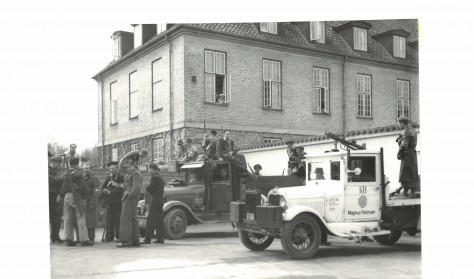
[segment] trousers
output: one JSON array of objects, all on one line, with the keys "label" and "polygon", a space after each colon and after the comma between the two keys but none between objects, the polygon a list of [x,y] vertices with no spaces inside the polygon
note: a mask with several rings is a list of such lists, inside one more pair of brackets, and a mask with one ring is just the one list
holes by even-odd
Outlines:
[{"label": "trousers", "polygon": [[157,240],[164,240],[165,229],[164,224],[163,207],[163,203],[162,199],[152,198],[150,206],[149,213],[147,219],[146,228],[147,226],[145,238],[150,240],[153,236],[156,229]]},{"label": "trousers", "polygon": [[119,203],[109,204],[107,209],[106,230],[106,240],[110,241],[114,240],[114,236],[115,237],[119,240],[120,222],[121,216],[122,204],[120,201]]},{"label": "trousers", "polygon": [[120,219],[120,240],[123,242],[130,242],[139,243],[139,228],[137,212],[138,198],[130,199],[126,198],[122,203],[122,209]]},{"label": "trousers", "polygon": [[[77,223],[78,231],[79,241],[83,242],[88,240],[88,232],[86,224],[85,214],[80,215],[77,209],[77,205],[73,197],[72,193],[66,193],[64,199],[64,223],[65,239],[67,240],[74,241],[74,230]],[[85,204],[82,199],[81,202]]]},{"label": "trousers", "polygon": [[60,204],[56,203],[56,199],[57,195],[55,194],[50,194],[49,197],[49,208],[50,230],[50,237],[51,241],[55,241],[59,239],[59,233],[61,224],[62,210],[60,210]]}]

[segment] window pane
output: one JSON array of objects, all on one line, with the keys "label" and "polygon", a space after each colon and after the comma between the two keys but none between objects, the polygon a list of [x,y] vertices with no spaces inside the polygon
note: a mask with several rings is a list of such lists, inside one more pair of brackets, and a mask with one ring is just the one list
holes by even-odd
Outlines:
[{"label": "window pane", "polygon": [[321,112],[321,88],[315,88],[314,95],[314,103],[313,108],[314,112]]},{"label": "window pane", "polygon": [[276,22],[267,23],[269,24],[269,32],[275,34],[277,34],[277,24]]},{"label": "window pane", "polygon": [[406,81],[404,83],[404,96],[405,98],[409,98],[410,97],[409,92],[409,83],[410,82]]},{"label": "window pane", "polygon": [[329,113],[329,91],[330,90],[326,89],[324,91],[324,102],[323,104],[324,108],[324,112]]},{"label": "window pane", "polygon": [[219,74],[225,75],[225,54],[223,53],[216,53],[216,73]]},{"label": "window pane", "polygon": [[271,74],[271,61],[265,60],[263,60],[263,79],[266,80],[270,80]]},{"label": "window pane", "polygon": [[279,83],[273,82],[272,87],[272,108],[276,109],[280,109],[281,107],[281,83]]},{"label": "window pane", "polygon": [[137,90],[137,72],[134,72],[129,75],[129,80],[130,92],[138,91]]},{"label": "window pane", "polygon": [[316,68],[313,68],[313,85],[317,87],[321,86],[320,85],[320,69]]},{"label": "window pane", "polygon": [[271,81],[264,81],[264,107],[271,107]]},{"label": "window pane", "polygon": [[160,60],[159,60],[152,62],[152,82],[154,82],[158,81],[158,64]]},{"label": "window pane", "polygon": [[363,107],[362,94],[359,94],[357,95],[358,99],[358,114],[359,116],[363,116]]},{"label": "window pane", "polygon": [[138,114],[138,101],[137,97],[138,95],[137,93],[133,93],[131,94],[130,95],[130,118],[136,117]]},{"label": "window pane", "polygon": [[206,101],[209,102],[214,102],[216,101],[215,92],[215,75],[213,74],[205,74],[205,82],[206,86],[205,87]]},{"label": "window pane", "polygon": [[272,61],[272,81],[280,82],[280,74],[281,76],[280,69],[280,62],[278,62]]},{"label": "window pane", "polygon": [[363,91],[362,86],[362,77],[361,75],[357,75],[357,92],[361,92]]},{"label": "window pane", "polygon": [[268,23],[260,23],[260,30],[263,32],[268,32]]},{"label": "window pane", "polygon": [[215,73],[215,52],[207,51],[205,51],[205,72],[208,73]]},{"label": "window pane", "polygon": [[329,75],[328,70],[324,69],[321,70],[322,76],[321,74],[322,78],[322,81],[321,86],[327,88],[329,87]]}]

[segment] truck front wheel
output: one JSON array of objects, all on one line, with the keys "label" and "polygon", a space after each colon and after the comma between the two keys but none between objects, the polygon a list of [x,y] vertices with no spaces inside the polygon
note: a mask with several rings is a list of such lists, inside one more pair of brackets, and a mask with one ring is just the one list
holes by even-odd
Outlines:
[{"label": "truck front wheel", "polygon": [[243,230],[239,230],[238,232],[241,243],[247,248],[252,251],[262,251],[269,247],[272,243],[274,239],[274,237],[245,231]]},{"label": "truck front wheel", "polygon": [[172,209],[168,212],[167,212],[164,220],[165,226],[165,230],[169,239],[180,239],[185,233],[187,226],[187,218],[186,214],[183,210],[179,208],[174,208],[176,209]]},{"label": "truck front wheel", "polygon": [[284,223],[282,231],[281,243],[285,253],[293,259],[300,260],[312,258],[316,253],[319,248],[321,241],[321,229],[319,224],[315,219],[315,218],[307,214],[300,214],[290,221]]},{"label": "truck front wheel", "polygon": [[393,229],[390,234],[381,235],[377,235],[373,236],[376,241],[380,244],[386,246],[393,246],[400,238],[403,232],[397,229]]}]

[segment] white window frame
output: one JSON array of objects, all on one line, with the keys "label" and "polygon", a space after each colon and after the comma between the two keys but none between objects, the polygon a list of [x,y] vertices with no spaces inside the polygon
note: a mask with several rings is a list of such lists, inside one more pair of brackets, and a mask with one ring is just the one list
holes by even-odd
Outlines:
[{"label": "white window frame", "polygon": [[142,45],[143,39],[143,29],[141,24],[138,24],[134,26],[134,48],[136,48]]},{"label": "white window frame", "polygon": [[329,74],[329,69],[313,67],[313,85],[314,89],[313,94],[313,113],[323,113],[330,114],[330,107]]},{"label": "white window frame", "polygon": [[404,37],[394,35],[393,38],[393,51],[394,57],[405,58],[406,58],[406,38]]},{"label": "white window frame", "polygon": [[354,27],[353,34],[354,32],[354,49],[357,50],[363,51],[367,51],[367,30],[362,28]]},{"label": "white window frame", "polygon": [[279,33],[278,32],[278,26],[277,22],[261,22],[260,25],[260,31],[263,32],[275,34]]},{"label": "white window frame", "polygon": [[278,138],[264,137],[263,139],[263,143],[274,143],[281,142],[282,140],[282,138]]},{"label": "white window frame", "polygon": [[323,21],[311,21],[310,24],[310,39],[311,41],[315,41],[321,43],[325,43],[325,22]]},{"label": "white window frame", "polygon": [[116,162],[118,161],[118,149],[119,148],[115,147],[111,149],[111,161]]},{"label": "white window frame", "polygon": [[218,97],[216,94],[216,76],[223,76],[223,87],[224,103],[231,103],[231,79],[230,75],[226,74],[227,69],[227,57],[226,53],[217,51],[209,50],[205,50],[204,60],[205,82],[205,102],[212,103],[217,103]]},{"label": "white window frame", "polygon": [[139,150],[138,143],[134,143],[130,145],[130,147],[131,151],[135,151]]},{"label": "white window frame", "polygon": [[282,107],[282,89],[281,66],[281,62],[273,60],[263,59],[262,69],[263,89],[263,108],[280,110]]},{"label": "white window frame", "polygon": [[130,119],[138,117],[138,76],[137,71],[134,71],[129,74],[129,117]]},{"label": "white window frame", "polygon": [[161,58],[158,59],[153,61],[152,64],[152,111],[154,111],[159,110],[163,108],[163,97],[164,99],[163,83],[162,78],[163,80],[163,74],[162,72],[164,68],[162,64],[163,63]]},{"label": "white window frame", "polygon": [[159,34],[166,31],[167,25],[166,23],[160,23],[162,24],[157,24],[157,34]]},{"label": "white window frame", "polygon": [[364,74],[357,74],[357,82],[356,80],[357,86],[357,115],[360,117],[364,117],[371,118],[372,116],[372,76]]},{"label": "white window frame", "polygon": [[410,119],[410,82],[407,80],[397,80],[397,120],[399,116],[404,116]]},{"label": "white window frame", "polygon": [[117,81],[113,81],[115,82],[110,83],[110,125],[113,125],[118,123],[118,119],[117,115],[118,111],[118,99],[116,87]]},{"label": "white window frame", "polygon": [[164,158],[164,142],[163,138],[155,138],[152,143],[153,145],[153,159],[154,161],[163,160]]}]

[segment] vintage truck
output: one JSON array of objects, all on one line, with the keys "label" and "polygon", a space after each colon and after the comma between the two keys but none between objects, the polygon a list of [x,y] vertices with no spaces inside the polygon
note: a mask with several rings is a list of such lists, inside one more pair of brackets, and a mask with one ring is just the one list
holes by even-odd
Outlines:
[{"label": "vintage truck", "polygon": [[[229,161],[208,160],[185,163],[181,168],[185,173],[185,178],[181,180],[169,181],[165,187],[164,208],[163,206],[165,229],[168,238],[173,239],[180,239],[185,233],[187,226],[192,225],[209,222],[229,222],[230,202],[243,199],[243,194],[246,189],[257,189],[265,194],[269,192],[278,180],[280,186],[297,186],[301,185],[301,181],[293,176],[250,176],[242,178],[240,173],[234,172]],[[140,201],[137,208],[140,234],[144,236],[146,229],[146,221],[148,213],[148,204],[150,200],[146,198]]]},{"label": "vintage truck", "polygon": [[270,246],[274,238],[280,238],[285,253],[294,259],[309,259],[317,253],[323,233],[344,238],[363,236],[370,236],[383,245],[394,245],[405,231],[412,235],[420,231],[421,204],[419,191],[416,198],[409,199],[389,198],[385,188],[389,182],[384,173],[384,164],[383,149],[375,151],[368,151],[363,147],[345,141],[347,150],[341,151],[334,149],[330,152],[306,158],[307,170],[315,170],[307,173],[305,186],[286,188],[280,188],[278,184],[267,195],[267,204],[262,204],[259,191],[246,191],[245,202],[231,202],[230,221],[237,227],[242,245],[253,251],[263,250]]}]

